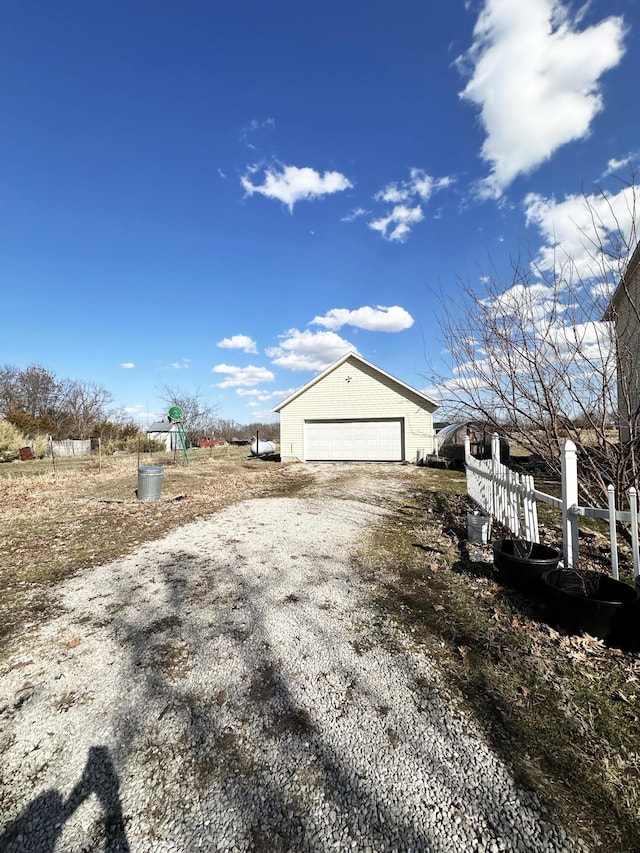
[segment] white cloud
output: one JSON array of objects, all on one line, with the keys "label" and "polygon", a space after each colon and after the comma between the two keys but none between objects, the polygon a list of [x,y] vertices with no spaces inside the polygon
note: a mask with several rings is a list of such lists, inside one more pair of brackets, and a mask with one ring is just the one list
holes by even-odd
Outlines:
[{"label": "white cloud", "polygon": [[252,401],[246,404],[249,406],[256,406],[261,403],[267,403],[273,400],[285,400],[292,395],[296,388],[287,388],[286,390],[270,391],[266,391],[263,389],[255,388],[249,391],[243,388],[238,388],[235,393],[240,397],[250,397]]},{"label": "white cloud", "polygon": [[287,389],[282,390],[278,390],[270,393],[265,393],[258,398],[262,402],[266,402],[275,400],[280,401],[286,399],[298,389],[294,386]]},{"label": "white cloud", "polygon": [[394,204],[398,204],[407,200],[411,195],[409,191],[395,184],[389,184],[387,187],[375,194],[376,200]]},{"label": "white cloud", "polygon": [[135,367],[135,364],[132,362],[123,362],[125,363],[120,363],[120,367],[124,369],[131,369]]},{"label": "white cloud", "polygon": [[480,184],[480,196],[498,198],[517,175],[531,171],[551,156],[559,146],[584,137],[588,133],[592,119],[604,107],[598,80],[604,72],[618,64],[624,52],[623,42],[625,31],[622,17],[612,17],[578,31],[578,18],[570,19],[568,7],[558,0],[527,0],[521,3],[510,0],[486,0],[475,27],[473,46],[458,61],[460,67],[471,65],[471,76],[460,96],[479,106],[486,137],[481,152],[482,158],[491,164],[491,174]]},{"label": "white cloud", "polygon": [[369,223],[369,227],[373,230],[380,232],[384,239],[394,242],[405,242],[409,235],[414,225],[423,219],[424,215],[421,207],[417,206],[410,208],[405,205],[396,205],[389,215],[375,220]]},{"label": "white cloud", "polygon": [[424,170],[413,167],[410,171],[410,179],[406,181],[390,183],[375,195],[376,200],[394,204],[398,204],[417,197],[425,203],[430,199],[434,192],[449,186],[453,183],[453,178],[449,177],[435,178],[429,175]]},{"label": "white cloud", "polygon": [[532,327],[545,320],[554,310],[557,312],[561,310],[553,287],[540,283],[534,283],[529,285],[515,284],[493,299],[491,307],[496,317],[507,319],[525,319]]},{"label": "white cloud", "polygon": [[264,172],[264,182],[260,185],[253,184],[249,177],[259,171],[259,167],[251,166],[241,180],[242,185],[248,195],[252,195],[256,192],[270,198],[277,199],[287,206],[291,212],[298,201],[315,199],[351,188],[352,184],[343,174],[333,171],[328,171],[323,174],[309,167],[300,168],[286,165],[279,172],[274,168],[267,168]]},{"label": "white cloud", "polygon": [[471,390],[476,392],[488,388],[486,381],[483,381],[480,376],[476,375],[459,376],[455,376],[436,385],[428,386],[422,389],[424,394],[432,400],[440,404],[446,403],[452,393],[458,395],[466,391]]},{"label": "white cloud", "polygon": [[272,359],[272,363],[280,367],[298,371],[310,371],[317,372],[322,370],[349,352],[358,352],[352,344],[333,332],[322,331],[314,333],[308,330],[291,329],[286,333],[280,336],[282,342],[277,346],[266,350],[267,355]]},{"label": "white cloud", "polygon": [[249,390],[241,388],[236,389],[236,394],[241,397],[249,397],[256,402],[252,402],[251,405],[256,405],[259,403],[265,403],[274,400],[279,401],[285,399],[293,393],[296,389],[296,387],[283,390],[268,391],[264,389],[253,389]]},{"label": "white cloud", "polygon": [[540,249],[535,259],[535,265],[543,274],[569,266],[570,271],[584,280],[598,278],[602,281],[610,275],[617,279],[621,271],[618,261],[621,240],[625,243],[634,242],[637,229],[634,188],[626,185],[616,194],[569,195],[561,202],[535,194],[529,194],[524,201],[527,225],[533,224],[539,231],[545,244]]},{"label": "white cloud", "polygon": [[239,131],[239,140],[251,150],[257,150],[258,146],[249,140],[262,130],[271,131],[275,128],[275,121],[272,117],[262,120],[253,119]]},{"label": "white cloud", "polygon": [[123,407],[118,410],[119,412],[132,418],[139,423],[145,421],[148,423],[154,422],[166,416],[166,410],[162,413],[148,410],[148,405],[138,404],[136,405]]},{"label": "white cloud", "polygon": [[173,369],[188,369],[190,366],[191,359],[183,358],[182,360],[173,362],[169,366]]},{"label": "white cloud", "polygon": [[372,230],[379,231],[384,238],[390,241],[405,242],[414,226],[424,218],[423,204],[427,203],[434,193],[451,185],[455,180],[449,177],[434,178],[421,169],[413,167],[410,171],[410,180],[390,183],[374,196],[375,200],[393,205],[391,212],[368,223]]},{"label": "white cloud", "polygon": [[553,345],[562,362],[573,362],[587,360],[593,363],[606,360],[612,345],[609,333],[609,326],[605,323],[589,321],[572,325],[559,325],[551,328],[547,336],[548,342]]},{"label": "white cloud", "polygon": [[[460,393],[466,390],[477,392],[483,390],[488,377],[499,380],[509,392],[521,376],[528,385],[534,375],[549,394],[565,394],[566,389],[573,388],[567,400],[588,399],[593,393],[592,378],[614,367],[607,324],[591,319],[576,299],[576,291],[562,290],[539,282],[529,285],[517,284],[483,304],[492,312],[491,323],[505,333],[483,336],[480,340],[466,339],[465,348],[470,355],[469,362],[454,367],[452,380],[443,384],[443,391],[450,390]],[[532,362],[535,358],[539,373],[532,372]]]},{"label": "white cloud", "polygon": [[215,344],[220,348],[237,349],[241,349],[246,353],[257,354],[257,344],[252,338],[246,335],[237,334],[229,338],[225,338]]},{"label": "white cloud", "polygon": [[251,414],[255,421],[262,423],[267,423],[271,422],[276,423],[278,419],[278,415],[274,413],[271,409],[265,409],[261,410],[252,410]]},{"label": "white cloud", "polygon": [[272,382],[275,378],[274,374],[267,368],[251,365],[243,367],[222,364],[212,367],[212,373],[228,374],[228,378],[219,383],[216,383],[218,387],[224,388],[228,388],[240,386],[249,387],[257,385],[263,382]]},{"label": "white cloud", "polygon": [[346,325],[371,331],[396,332],[412,327],[414,321],[410,314],[404,309],[399,306],[388,307],[384,306],[364,306],[354,310],[338,308],[331,309],[323,316],[316,316],[310,324],[320,325],[330,329],[336,330]]},{"label": "white cloud", "polygon": [[348,214],[346,216],[342,217],[340,221],[345,222],[351,222],[355,220],[364,216],[368,215],[370,211],[360,207],[354,209]]},{"label": "white cloud", "polygon": [[606,177],[613,175],[622,171],[628,176],[633,174],[634,170],[634,164],[640,155],[640,151],[633,151],[620,158],[610,158],[607,163],[606,169],[601,177]]}]

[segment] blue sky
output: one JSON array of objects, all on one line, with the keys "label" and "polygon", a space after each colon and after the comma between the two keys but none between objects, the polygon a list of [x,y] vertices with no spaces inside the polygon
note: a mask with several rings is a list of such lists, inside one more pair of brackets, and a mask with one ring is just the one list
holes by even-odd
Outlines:
[{"label": "blue sky", "polygon": [[4,296],[0,365],[44,364],[60,377],[99,382],[112,391],[115,403],[140,421],[163,414],[160,385],[196,390],[225,417],[244,422],[275,419],[271,408],[350,348],[413,387],[424,388],[428,365],[441,357],[438,292],[453,300],[462,280],[479,285],[491,264],[507,274],[511,255],[523,254],[543,260],[556,243],[579,255],[574,232],[584,212],[583,196],[605,187],[621,212],[629,199],[616,175],[628,178],[640,152],[640,113],[634,106],[640,71],[639,0],[602,0],[574,5],[547,0],[426,3],[332,0],[223,2],[219,0],[95,0],[4,3],[1,29],[0,272]]}]

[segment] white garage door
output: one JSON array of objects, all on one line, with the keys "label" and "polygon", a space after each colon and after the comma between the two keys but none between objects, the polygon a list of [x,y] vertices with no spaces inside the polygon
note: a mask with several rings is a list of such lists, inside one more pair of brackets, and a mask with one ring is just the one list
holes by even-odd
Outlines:
[{"label": "white garage door", "polygon": [[348,421],[306,421],[305,426],[305,460],[310,461],[402,461],[402,420],[350,420]]}]

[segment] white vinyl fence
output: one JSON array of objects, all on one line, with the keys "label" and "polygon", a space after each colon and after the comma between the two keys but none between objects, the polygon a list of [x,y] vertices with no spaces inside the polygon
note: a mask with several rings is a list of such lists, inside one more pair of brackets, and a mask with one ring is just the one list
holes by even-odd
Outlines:
[{"label": "white vinyl fence", "polygon": [[465,438],[465,458],[468,495],[483,511],[491,515],[515,536],[534,542],[539,542],[537,511],[537,500],[561,510],[562,516],[564,565],[568,567],[579,566],[578,520],[580,516],[607,519],[611,546],[612,576],[618,578],[618,558],[616,521],[629,524],[631,529],[634,577],[640,576],[640,539],[638,527],[638,498],[636,488],[628,490],[629,511],[618,510],[615,505],[614,486],[608,486],[608,506],[604,508],[579,506],[578,499],[577,456],[575,444],[569,440],[564,443],[562,451],[562,498],[557,498],[536,489],[532,475],[519,475],[500,462],[498,434],[493,434],[491,459],[479,460],[471,456],[469,438]]}]

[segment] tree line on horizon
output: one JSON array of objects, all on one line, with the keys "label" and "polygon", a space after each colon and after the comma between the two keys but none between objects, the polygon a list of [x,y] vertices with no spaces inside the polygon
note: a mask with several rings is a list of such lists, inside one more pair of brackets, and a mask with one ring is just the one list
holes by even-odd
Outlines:
[{"label": "tree line on horizon", "polygon": [[[146,430],[128,414],[112,406],[113,396],[105,386],[92,381],[59,378],[53,371],[39,364],[32,364],[23,369],[8,365],[0,366],[0,424],[6,436],[0,447],[0,462],[16,458],[18,446],[51,436],[54,440],[75,439],[99,439],[124,449],[133,442],[146,437]],[[258,432],[266,437],[276,437],[279,432],[278,424],[256,422],[244,425],[232,420],[218,417],[217,408],[206,404],[200,391],[190,392],[162,385],[158,390],[167,407],[178,405],[184,412],[184,427],[188,440],[196,447],[201,437],[210,436],[230,441],[234,438],[251,438]]]}]

